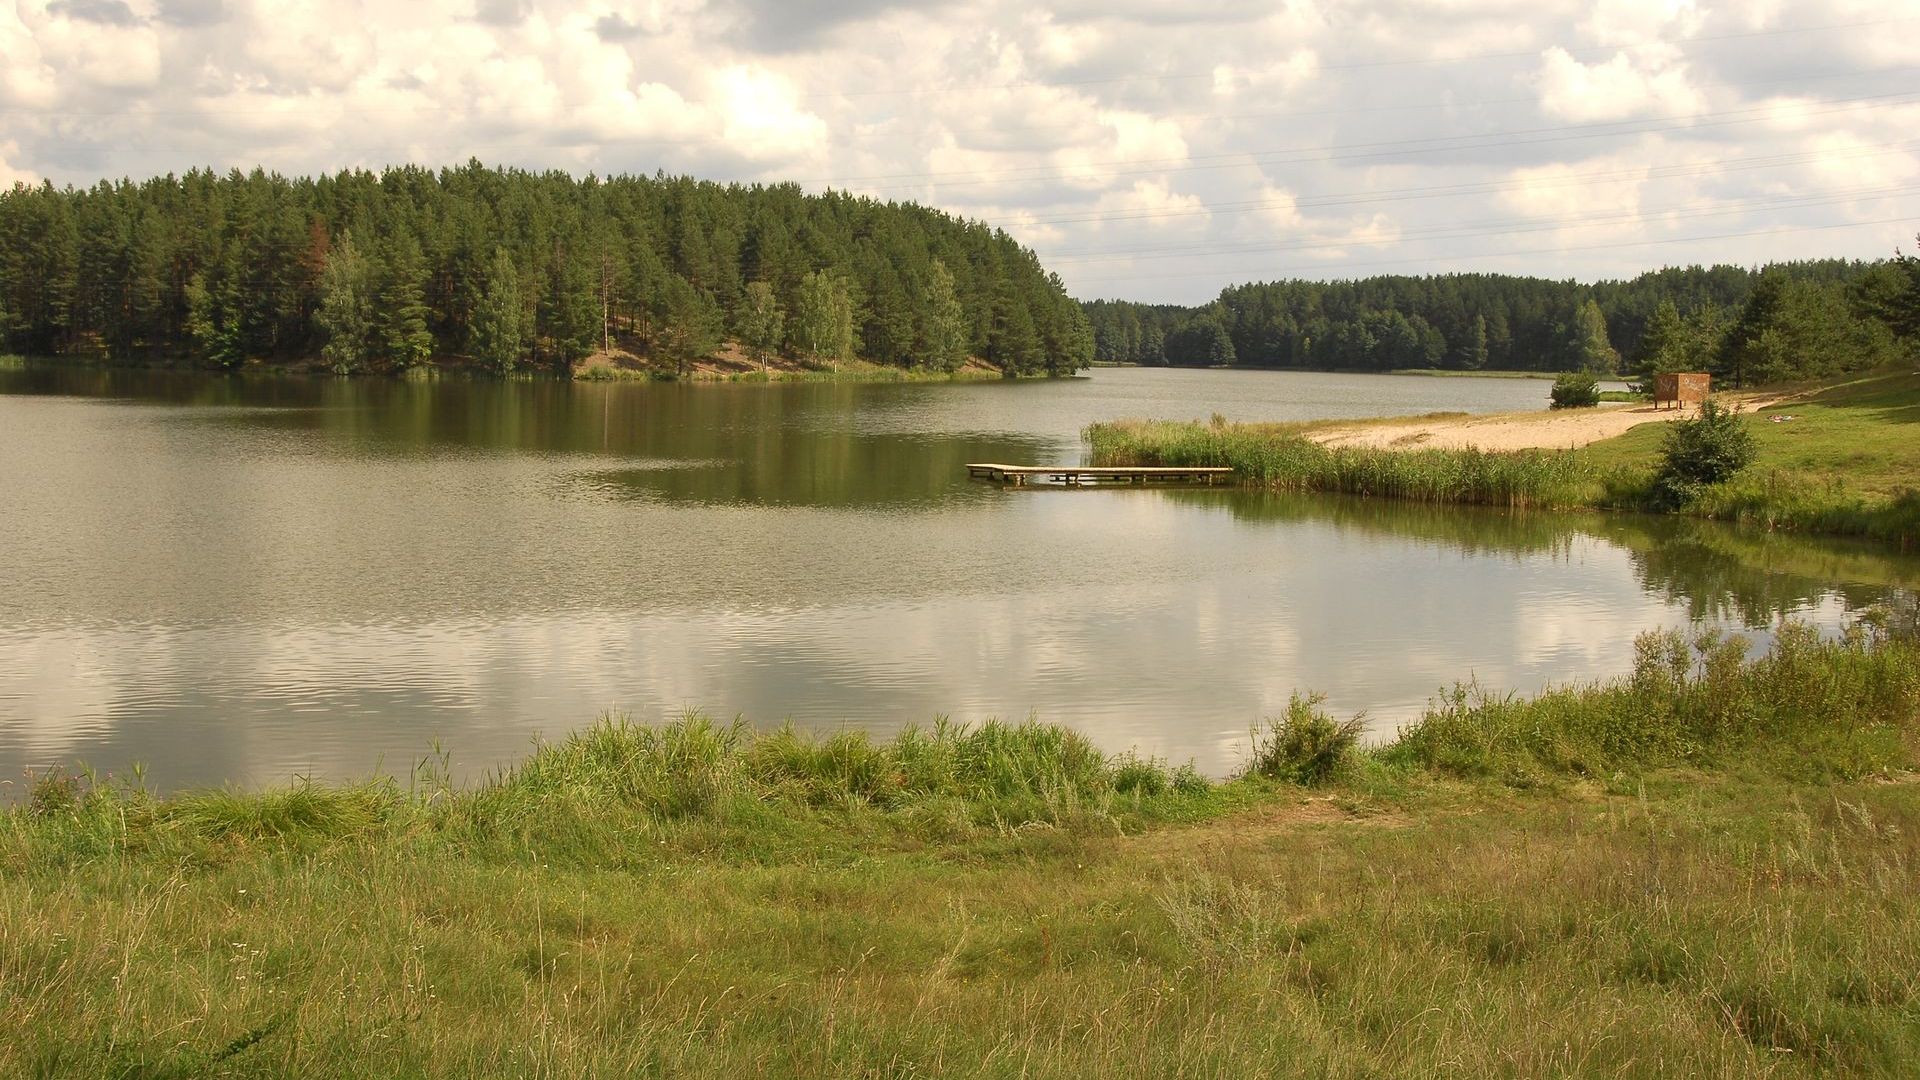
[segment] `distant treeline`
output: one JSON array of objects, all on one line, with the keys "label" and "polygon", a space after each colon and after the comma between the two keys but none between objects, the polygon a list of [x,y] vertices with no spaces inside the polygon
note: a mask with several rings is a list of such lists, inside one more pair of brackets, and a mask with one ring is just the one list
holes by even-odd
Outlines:
[{"label": "distant treeline", "polygon": [[83,189],[18,186],[0,195],[0,352],[197,363],[232,369],[251,362],[316,363],[344,372],[393,370],[454,359],[505,372],[527,364],[561,369],[612,343],[679,365],[733,342],[753,354],[780,352],[825,362],[858,356],[881,364],[949,370],[976,356],[1015,374],[1069,372],[1092,359],[1092,334],[1080,307],[1032,253],[999,230],[917,206],[781,186],[722,185],[666,176],[596,178],[489,168],[472,163],[437,172],[412,166],[308,178],[203,171]]},{"label": "distant treeline", "polygon": [[1384,276],[1344,282],[1287,281],[1229,286],[1215,302],[1195,308],[1101,300],[1086,304],[1098,360],[1173,365],[1221,365],[1338,370],[1432,369],[1639,372],[1654,370],[1709,370],[1741,383],[1832,374],[1880,366],[1895,359],[1920,336],[1920,259],[1902,256],[1875,262],[1828,260],[1782,263],[1755,270],[1732,266],[1669,268],[1595,285],[1502,275]]}]

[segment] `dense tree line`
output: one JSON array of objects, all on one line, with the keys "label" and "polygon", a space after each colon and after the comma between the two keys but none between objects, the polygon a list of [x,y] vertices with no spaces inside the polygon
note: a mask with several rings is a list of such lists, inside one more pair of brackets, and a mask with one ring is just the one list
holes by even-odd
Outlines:
[{"label": "dense tree line", "polygon": [[65,189],[19,185],[0,195],[0,352],[200,363],[232,369],[253,362],[317,362],[339,372],[394,370],[455,359],[505,373],[526,366],[561,368],[623,341],[666,363],[684,364],[733,341],[760,359],[778,351],[825,363],[856,357],[888,365],[949,370],[976,356],[1015,374],[1071,372],[1092,359],[1093,335],[1081,309],[1029,251],[1000,231],[925,208],[834,193],[807,195],[797,185],[722,185],[666,176],[596,178],[489,168],[474,163],[440,171],[409,167],[292,179],[262,172],[207,172]]},{"label": "dense tree line", "polygon": [[1892,361],[1920,339],[1920,260],[1903,255],[1880,262],[1829,260],[1783,263],[1756,270],[1730,266],[1667,268],[1626,280],[1591,284],[1492,274],[1378,277],[1344,282],[1287,281],[1230,286],[1212,303],[1196,308],[1099,300],[1087,304],[1097,359],[1148,364],[1225,365],[1358,371],[1407,369],[1587,371],[1599,374],[1706,369],[1740,384],[1871,368]]}]

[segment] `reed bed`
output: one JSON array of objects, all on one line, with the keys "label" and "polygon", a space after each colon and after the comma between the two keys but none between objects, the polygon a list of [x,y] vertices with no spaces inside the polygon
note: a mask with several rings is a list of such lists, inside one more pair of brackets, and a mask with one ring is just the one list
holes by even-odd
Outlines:
[{"label": "reed bed", "polygon": [[1244,482],[1280,491],[1358,494],[1426,503],[1450,503],[1515,508],[1560,509],[1591,506],[1603,493],[1603,478],[1572,453],[1550,451],[1499,453],[1476,450],[1398,450],[1364,447],[1329,448],[1313,441],[1294,426],[1153,421],[1121,421],[1092,425],[1083,433],[1095,465],[1222,466],[1233,468]]}]

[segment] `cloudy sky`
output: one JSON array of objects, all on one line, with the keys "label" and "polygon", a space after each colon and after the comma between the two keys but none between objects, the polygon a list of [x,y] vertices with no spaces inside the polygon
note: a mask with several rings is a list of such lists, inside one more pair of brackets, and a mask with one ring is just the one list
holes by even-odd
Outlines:
[{"label": "cloudy sky", "polygon": [[1356,3],[1128,0],[421,0],[305,4],[288,0],[14,0],[0,11],[0,179],[75,183],[214,165],[303,173],[382,164],[481,161],[578,172],[681,172],[718,180],[786,180],[926,203],[1002,226],[1037,249],[1077,296],[1194,302],[1248,279],[1492,269],[1591,280],[1664,264],[1889,253],[1920,227],[1920,0],[1600,0],[1372,0]]}]

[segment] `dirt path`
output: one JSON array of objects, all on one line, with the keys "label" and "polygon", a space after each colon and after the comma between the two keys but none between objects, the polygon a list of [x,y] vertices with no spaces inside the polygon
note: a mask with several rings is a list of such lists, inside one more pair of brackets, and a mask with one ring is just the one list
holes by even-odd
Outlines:
[{"label": "dirt path", "polygon": [[[1489,451],[1574,448],[1619,435],[1640,424],[1665,422],[1695,413],[1693,409],[1657,408],[1646,404],[1607,404],[1591,409],[1522,412],[1471,416],[1456,415],[1322,427],[1306,434],[1326,446],[1356,446],[1397,449],[1445,448],[1450,449],[1476,448]],[[1777,395],[1733,394],[1716,397],[1748,411],[1780,403],[1788,399]]]}]

